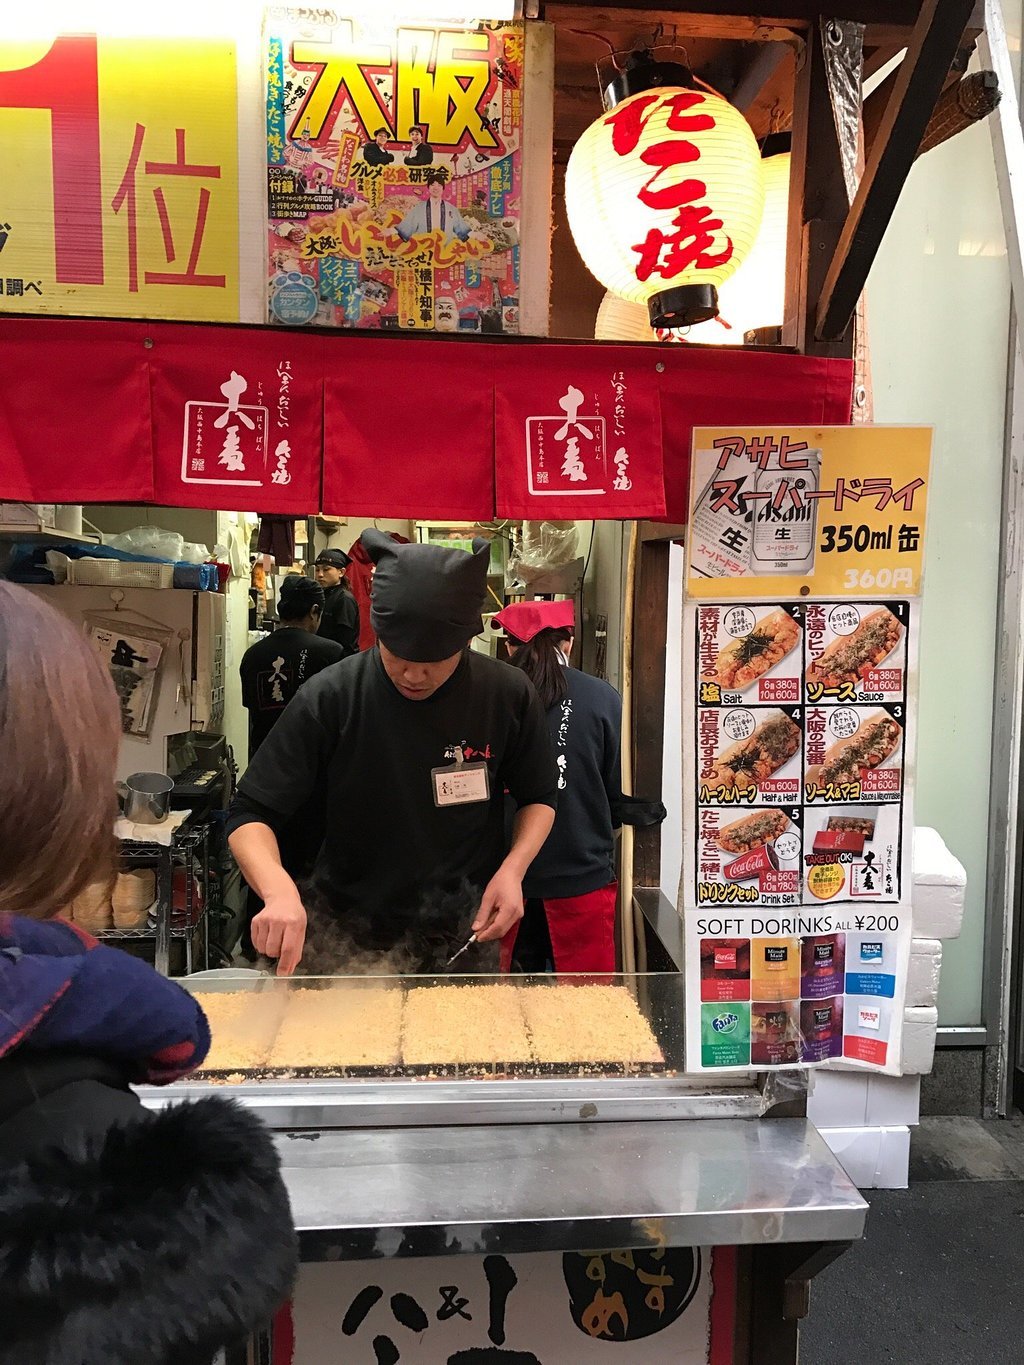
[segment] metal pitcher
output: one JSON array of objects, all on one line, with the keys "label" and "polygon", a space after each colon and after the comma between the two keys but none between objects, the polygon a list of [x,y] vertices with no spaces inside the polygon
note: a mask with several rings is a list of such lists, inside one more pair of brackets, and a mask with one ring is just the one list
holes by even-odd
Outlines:
[{"label": "metal pitcher", "polygon": [[175,783],[166,775],[157,773],[137,773],[128,777],[126,781],[116,783],[118,792],[123,801],[123,814],[129,822],[148,825],[161,824],[167,817],[170,810],[170,798]]}]

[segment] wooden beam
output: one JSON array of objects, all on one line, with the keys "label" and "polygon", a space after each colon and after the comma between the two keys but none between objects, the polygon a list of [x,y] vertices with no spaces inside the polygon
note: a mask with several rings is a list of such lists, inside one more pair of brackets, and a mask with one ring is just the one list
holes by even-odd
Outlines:
[{"label": "wooden beam", "polygon": [[867,82],[905,49],[903,44],[896,46],[889,44],[865,48],[862,76],[863,81]]},{"label": "wooden beam", "polygon": [[974,7],[974,0],[924,0],[917,22],[862,179],[826,275],[817,312],[816,338],[826,341],[841,337],[850,323],[885,232]]},{"label": "wooden beam", "polygon": [[580,8],[569,0],[543,6],[543,19],[558,29],[578,29],[600,34],[631,24],[641,27],[650,40],[660,26],[664,32],[663,42],[670,43],[676,38],[699,38],[742,41],[789,41],[805,26],[799,20],[786,22],[743,13],[731,15],[675,11],[661,7],[653,9],[631,0],[618,0],[606,6]]},{"label": "wooden beam", "polygon": [[[899,71],[897,66],[863,101],[863,123],[865,155],[869,159],[890,98],[896,85]],[[978,29],[969,27],[965,32],[946,78],[945,92],[956,87],[961,76],[967,71],[976,43]],[[977,17],[976,13],[971,16],[970,24],[975,24]],[[865,63],[864,80],[868,79],[869,71]]]},{"label": "wooden beam", "polygon": [[[633,793],[645,799],[658,800],[662,794],[665,699],[665,661],[669,624],[668,609],[670,541],[641,541],[636,575],[633,642]],[[661,864],[661,827],[637,828],[634,834],[634,886],[660,886]],[[672,628],[679,629],[680,623],[672,623]]]},{"label": "wooden beam", "polygon": [[783,336],[784,344],[804,353],[849,358],[853,353],[853,327],[837,342],[819,343],[814,336],[815,310],[828,263],[837,245],[849,207],[842,160],[828,88],[826,61],[820,25],[815,25],[809,34],[802,62],[798,68],[794,99],[787,261],[787,290]]},{"label": "wooden beam", "polygon": [[[919,7],[919,0],[843,0],[840,5],[821,0],[756,0],[754,18],[762,23],[778,23],[804,25],[816,23],[818,19],[832,17],[838,7],[843,19],[870,24],[911,27],[915,21]],[[700,21],[703,17],[737,19],[749,17],[750,7],[739,4],[734,0],[695,0],[695,4],[680,0],[675,4],[661,0],[660,9],[681,19]],[[616,0],[616,8],[649,13],[649,5],[643,0]],[[586,0],[558,0],[558,9],[592,10],[592,5]],[[551,22],[549,14],[555,5],[541,4],[541,16]]]}]

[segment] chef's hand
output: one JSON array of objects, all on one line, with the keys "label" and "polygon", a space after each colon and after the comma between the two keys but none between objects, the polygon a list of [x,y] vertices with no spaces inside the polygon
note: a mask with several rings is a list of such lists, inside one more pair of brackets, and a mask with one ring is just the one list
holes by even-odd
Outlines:
[{"label": "chef's hand", "polygon": [[298,893],[294,891],[271,895],[266,901],[263,909],[252,921],[251,934],[254,947],[264,956],[277,959],[277,976],[291,976],[301,960],[306,930],[307,916]]},{"label": "chef's hand", "polygon": [[500,940],[523,918],[524,910],[521,878],[515,870],[502,866],[491,880],[483,893],[480,908],[471,927],[479,942]]}]

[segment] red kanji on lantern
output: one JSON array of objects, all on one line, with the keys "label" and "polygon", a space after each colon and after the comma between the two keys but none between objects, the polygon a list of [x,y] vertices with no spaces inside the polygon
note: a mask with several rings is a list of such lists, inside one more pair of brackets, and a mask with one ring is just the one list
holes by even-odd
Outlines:
[{"label": "red kanji on lantern", "polygon": [[[645,281],[656,273],[672,279],[690,268],[711,269],[729,262],[734,248],[730,237],[721,252],[710,251],[724,222],[709,205],[696,203],[708,193],[705,181],[686,177],[674,184],[662,183],[667,170],[701,160],[700,147],[683,136],[652,143],[640,155],[641,162],[654,168],[654,173],[636,193],[643,205],[656,210],[678,209],[672,221],[673,232],[651,227],[644,241],[631,247],[640,257],[635,269],[638,280]],[[706,101],[704,94],[694,91],[680,91],[668,96],[654,95],[629,101],[606,117],[606,122],[612,129],[612,148],[620,157],[634,153],[656,107],[669,108],[665,129],[678,134],[708,132],[717,126],[712,114],[688,112]]]}]

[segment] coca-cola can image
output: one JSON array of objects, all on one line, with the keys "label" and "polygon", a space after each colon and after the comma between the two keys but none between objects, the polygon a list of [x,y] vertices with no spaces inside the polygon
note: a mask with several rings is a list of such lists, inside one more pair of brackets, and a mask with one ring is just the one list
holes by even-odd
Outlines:
[{"label": "coca-cola can image", "polygon": [[763,872],[779,870],[780,864],[778,856],[770,845],[762,845],[741,856],[723,868],[723,875],[728,881],[740,882],[752,880],[760,876]]}]

